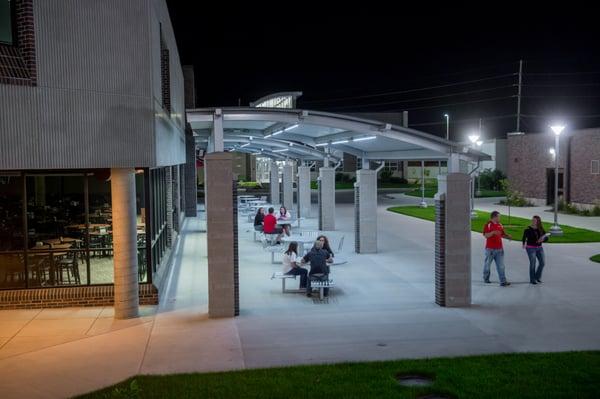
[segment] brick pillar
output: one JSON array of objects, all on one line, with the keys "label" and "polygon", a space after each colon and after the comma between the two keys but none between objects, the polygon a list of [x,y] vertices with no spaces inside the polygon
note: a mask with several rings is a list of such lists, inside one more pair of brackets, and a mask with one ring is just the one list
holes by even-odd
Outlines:
[{"label": "brick pillar", "polygon": [[237,198],[232,194],[236,188],[233,183],[232,160],[232,155],[228,153],[217,152],[206,155],[204,164],[206,193],[205,195],[207,227],[208,269],[209,291],[209,318],[235,317],[239,311],[239,295],[237,287],[237,205]]},{"label": "brick pillar", "polygon": [[298,195],[298,202],[299,216],[307,218],[310,217],[311,209],[311,188],[310,184],[311,178],[310,166],[298,166],[298,185],[297,189]]},{"label": "brick pillar", "polygon": [[334,168],[328,167],[320,167],[319,172],[319,229],[329,231],[335,230],[335,173]]},{"label": "brick pillar", "polygon": [[470,207],[470,179],[467,174],[459,173],[438,176],[438,192],[435,197],[436,203],[436,221],[435,244],[436,256],[435,260],[436,288],[436,301],[440,306],[455,307],[471,306],[471,230]]},{"label": "brick pillar", "polygon": [[377,219],[376,215],[377,203],[377,172],[374,170],[361,169],[356,172],[357,178],[355,198],[355,251],[358,253],[377,253]]},{"label": "brick pillar", "polygon": [[184,195],[185,217],[193,217],[197,216],[197,185],[196,152],[195,140],[192,131],[188,124],[185,135],[186,155],[186,161],[184,169]]},{"label": "brick pillar", "polygon": [[166,200],[167,222],[167,247],[171,247],[173,240],[173,180],[173,176],[171,167],[165,167],[166,174]]},{"label": "brick pillar", "polygon": [[282,169],[282,176],[283,198],[282,203],[284,207],[289,210],[294,207],[293,196],[293,187],[294,177],[293,173],[294,167],[291,163],[286,163]]},{"label": "brick pillar", "polygon": [[136,203],[135,171],[133,168],[121,169],[111,169],[112,224],[113,231],[114,269],[114,310],[116,319],[123,319],[137,317],[139,306],[139,286],[138,281]]},{"label": "brick pillar", "polygon": [[271,161],[270,180],[270,201],[273,206],[277,208],[280,203],[280,192],[279,173],[279,169],[276,163]]}]

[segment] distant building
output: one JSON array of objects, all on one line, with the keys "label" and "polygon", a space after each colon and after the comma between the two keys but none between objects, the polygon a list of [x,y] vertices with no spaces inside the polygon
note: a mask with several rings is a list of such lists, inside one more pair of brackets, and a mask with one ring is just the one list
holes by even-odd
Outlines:
[{"label": "distant building", "polygon": [[[559,153],[559,197],[570,203],[584,207],[588,207],[600,201],[600,128],[567,131],[561,135]],[[508,178],[513,187],[533,202],[540,205],[553,203],[554,195],[554,175],[555,159],[550,150],[554,148],[554,135],[550,133],[535,133],[529,134],[513,133],[508,135]]]}]

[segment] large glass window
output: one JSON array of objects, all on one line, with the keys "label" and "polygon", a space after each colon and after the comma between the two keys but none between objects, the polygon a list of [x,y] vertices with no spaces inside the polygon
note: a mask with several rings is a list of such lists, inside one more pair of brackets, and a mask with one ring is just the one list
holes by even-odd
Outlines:
[{"label": "large glass window", "polygon": [[24,218],[23,207],[23,197],[24,189],[22,176],[17,175],[0,175],[0,287],[5,288],[24,288],[26,278],[25,274],[24,253],[25,237],[23,223]]},{"label": "large glass window", "polygon": [[[99,169],[89,172],[79,172],[67,174],[0,174],[0,289],[45,287],[75,285],[112,284],[114,280],[112,214],[110,169]],[[139,279],[141,283],[152,281],[147,266],[149,248],[146,243],[147,191],[144,170],[138,170],[135,177],[136,188],[137,238]]]},{"label": "large glass window", "polygon": [[166,179],[166,169],[164,168],[150,170],[150,181],[152,197],[151,209],[152,211],[151,241],[152,263],[152,270],[156,272],[167,248],[167,218],[166,195],[167,190]]},{"label": "large glass window", "polygon": [[12,5],[13,1],[9,0],[0,0],[0,43],[9,44],[11,45],[14,44],[14,37],[13,16]]}]

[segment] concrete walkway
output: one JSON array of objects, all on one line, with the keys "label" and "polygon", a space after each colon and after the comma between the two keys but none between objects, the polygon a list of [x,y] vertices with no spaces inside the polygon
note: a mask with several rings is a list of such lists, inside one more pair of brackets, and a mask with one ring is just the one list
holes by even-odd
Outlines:
[{"label": "concrete walkway", "polygon": [[[115,322],[110,308],[59,309],[0,312],[0,390],[2,398],[54,398],[67,397],[103,387],[139,373],[150,374],[234,369],[331,362],[407,358],[505,352],[600,349],[600,289],[600,265],[587,260],[591,255],[600,252],[600,244],[556,244],[546,246],[547,266],[542,286],[527,285],[527,260],[518,243],[508,243],[506,249],[507,275],[513,285],[507,288],[481,283],[483,238],[473,233],[473,307],[464,309],[439,308],[434,302],[433,259],[433,223],[387,212],[385,208],[399,202],[383,198],[377,212],[379,223],[379,253],[372,255],[353,254],[352,205],[338,205],[336,210],[337,230],[328,234],[336,246],[343,235],[345,243],[342,253],[350,262],[333,268],[332,278],[338,283],[327,303],[296,294],[281,294],[280,282],[268,278],[282,266],[270,264],[270,254],[262,251],[259,244],[252,241],[252,226],[240,220],[240,283],[241,315],[234,319],[208,320],[207,315],[206,235],[203,221],[198,218],[186,220],[166,292],[159,307],[144,307],[142,318]],[[316,220],[311,219],[302,225],[306,229],[315,228]]]}]

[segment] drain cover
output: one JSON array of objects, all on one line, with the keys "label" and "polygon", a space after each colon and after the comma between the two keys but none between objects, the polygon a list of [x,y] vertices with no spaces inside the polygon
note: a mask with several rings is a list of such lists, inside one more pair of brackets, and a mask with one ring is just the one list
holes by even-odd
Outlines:
[{"label": "drain cover", "polygon": [[429,386],[433,384],[433,378],[427,376],[414,374],[407,374],[405,375],[398,375],[397,380],[400,385],[410,387],[424,387]]}]

